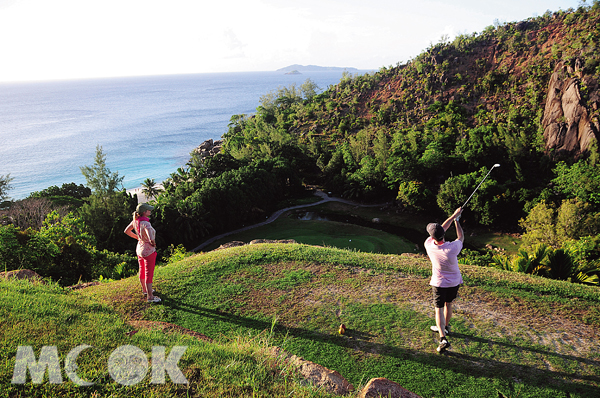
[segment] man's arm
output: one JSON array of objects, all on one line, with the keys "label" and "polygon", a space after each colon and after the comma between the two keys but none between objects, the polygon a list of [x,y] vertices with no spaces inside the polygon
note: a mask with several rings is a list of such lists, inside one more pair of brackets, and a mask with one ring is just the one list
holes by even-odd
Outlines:
[{"label": "man's arm", "polygon": [[456,229],[457,237],[457,239],[461,241],[462,242],[464,242],[464,233],[462,227],[459,222],[459,218],[455,218],[454,220]]},{"label": "man's arm", "polygon": [[459,208],[455,210],[455,211],[442,225],[442,226],[446,232],[447,230],[455,219],[461,215],[463,209],[461,208]]}]

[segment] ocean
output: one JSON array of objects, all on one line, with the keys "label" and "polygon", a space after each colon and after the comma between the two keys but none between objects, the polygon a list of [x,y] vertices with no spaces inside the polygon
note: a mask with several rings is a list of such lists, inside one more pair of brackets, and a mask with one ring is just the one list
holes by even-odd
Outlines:
[{"label": "ocean", "polygon": [[22,199],[32,192],[67,183],[86,184],[79,167],[93,165],[97,145],[102,146],[108,169],[124,177],[123,184],[126,189],[138,188],[147,177],[160,183],[189,160],[191,151],[207,139],[218,140],[226,132],[232,115],[255,113],[261,96],[282,87],[301,84],[310,78],[322,91],[339,82],[343,71],[321,71],[290,75],[279,72],[248,72],[116,78],[63,81],[0,83],[0,175],[10,175],[13,179],[8,195],[12,199]]}]

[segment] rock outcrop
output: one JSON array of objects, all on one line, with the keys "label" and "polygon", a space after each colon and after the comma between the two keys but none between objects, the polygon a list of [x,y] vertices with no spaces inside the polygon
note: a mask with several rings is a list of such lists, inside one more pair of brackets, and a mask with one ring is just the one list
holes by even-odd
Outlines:
[{"label": "rock outcrop", "polygon": [[5,272],[0,272],[0,279],[12,279],[10,278],[19,279],[26,279],[33,282],[38,281],[44,283],[41,276],[35,272],[31,270],[27,269],[22,269],[18,270],[14,270]]},{"label": "rock outcrop", "polygon": [[255,239],[248,243],[246,243],[242,241],[234,241],[226,243],[220,246],[216,249],[215,250],[227,249],[228,248],[234,247],[243,246],[247,244],[252,245],[256,244],[269,243],[284,243],[288,244],[293,243],[297,243],[295,240],[291,239],[278,240],[260,239]]},{"label": "rock outcrop", "polygon": [[[338,372],[304,359],[295,355],[290,354],[278,347],[274,346],[269,349],[268,354],[276,360],[295,367],[306,382],[323,389],[330,393],[338,395],[345,395],[354,390],[354,387]],[[360,398],[382,397],[399,398],[421,398],[420,396],[402,387],[399,384],[385,378],[375,378],[370,380],[357,396]]]},{"label": "rock outcrop", "polygon": [[592,140],[597,139],[600,126],[598,120],[592,120],[588,111],[588,106],[596,110],[600,102],[597,90],[592,90],[590,97],[587,101],[582,100],[581,88],[582,84],[588,87],[598,85],[592,78],[583,74],[582,62],[578,59],[573,62],[573,65],[561,63],[557,64],[550,80],[542,124],[544,132],[545,147],[547,151],[555,150],[556,154],[563,154],[577,157],[589,149]]},{"label": "rock outcrop", "polygon": [[397,383],[394,382],[385,378],[374,378],[369,381],[365,387],[361,391],[358,396],[360,398],[377,398],[381,397],[392,398],[421,398],[420,396],[404,388]]},{"label": "rock outcrop", "polygon": [[327,392],[339,395],[346,395],[355,388],[343,377],[336,371],[327,368],[323,366],[304,359],[295,355],[290,354],[278,347],[272,347],[270,355],[280,361],[290,364],[296,368],[307,383],[309,383],[317,387],[325,389]]},{"label": "rock outcrop", "polygon": [[193,150],[193,154],[194,153],[198,154],[202,158],[213,156],[220,152],[222,147],[222,141],[220,140],[214,141],[211,139],[205,141]]}]

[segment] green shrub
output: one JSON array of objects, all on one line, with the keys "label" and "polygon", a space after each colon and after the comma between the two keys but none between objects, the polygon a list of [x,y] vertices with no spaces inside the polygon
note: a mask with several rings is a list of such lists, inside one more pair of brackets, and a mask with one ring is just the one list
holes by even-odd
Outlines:
[{"label": "green shrub", "polygon": [[62,218],[55,210],[47,216],[41,231],[30,229],[23,231],[12,225],[0,226],[0,269],[6,271],[20,269],[30,269],[44,277],[48,277],[64,286],[72,285],[82,281],[90,281],[101,276],[117,279],[129,276],[135,273],[137,269],[137,259],[133,255],[112,253],[106,250],[99,251],[95,246],[95,239],[87,230],[85,223],[71,212]]}]

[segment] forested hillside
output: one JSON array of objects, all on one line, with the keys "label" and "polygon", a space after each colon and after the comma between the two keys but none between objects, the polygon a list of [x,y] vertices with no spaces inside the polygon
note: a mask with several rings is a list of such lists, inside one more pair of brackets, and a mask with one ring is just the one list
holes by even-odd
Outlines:
[{"label": "forested hillside", "polygon": [[596,0],[592,5],[543,15],[525,21],[488,26],[483,32],[460,36],[450,42],[443,38],[408,63],[382,68],[377,73],[362,75],[345,74],[340,83],[320,92],[310,80],[301,86],[284,87],[263,96],[254,115],[233,115],[220,155],[205,158],[193,153],[187,168],[179,170],[158,200],[163,226],[184,241],[200,240],[203,234],[214,234],[264,218],[281,200],[298,192],[302,184],[319,184],[336,195],[364,201],[394,200],[399,210],[443,216],[460,206],[495,163],[501,164],[480,187],[464,214],[464,222],[498,231],[522,232],[524,247],[542,244],[549,248],[569,251],[575,259],[598,257],[600,165],[598,161],[600,51],[600,3]]},{"label": "forested hillside", "polygon": [[[211,196],[207,194],[196,201],[189,198],[200,195],[197,189],[209,189],[205,178],[226,179],[227,172],[247,173],[253,167],[268,171],[270,182],[254,176],[250,189],[277,188],[277,193],[267,195],[275,201],[285,194],[284,187],[296,187],[300,183],[319,183],[337,195],[364,200],[396,199],[400,207],[409,211],[448,212],[462,203],[493,164],[502,164],[481,187],[470,203],[467,218],[478,224],[506,230],[519,230],[519,223],[539,202],[551,203],[557,208],[566,200],[572,200],[585,215],[585,205],[598,206],[597,137],[599,129],[600,27],[600,6],[597,1],[592,5],[545,15],[520,22],[490,26],[480,33],[459,36],[452,42],[441,40],[406,64],[383,68],[375,74],[344,76],[340,83],[319,94],[310,80],[300,87],[285,87],[263,97],[255,115],[233,115],[222,153],[208,162],[193,155],[187,170],[180,170],[164,197],[204,204]],[[257,200],[238,203],[237,222],[246,221],[257,207],[266,212],[274,201]],[[208,212],[209,206],[199,206],[196,211]],[[213,220],[208,227],[219,229]]]},{"label": "forested hillside", "polygon": [[[337,85],[319,89],[310,79],[300,86],[283,87],[260,98],[260,105],[252,115],[233,115],[218,155],[192,151],[189,162],[164,181],[165,190],[154,198],[153,224],[157,229],[160,249],[184,244],[188,249],[217,234],[264,220],[267,215],[303,194],[305,185],[318,185],[335,195],[366,202],[392,201],[397,211],[419,213],[441,219],[463,203],[494,164],[499,163],[472,198],[462,220],[470,226],[523,234],[523,248],[544,245],[545,258],[554,253],[556,261],[568,261],[572,270],[587,266],[597,275],[600,250],[600,165],[597,141],[600,130],[600,0],[573,10],[552,12],[520,22],[498,23],[481,32],[462,35],[450,41],[443,37],[409,62],[381,68],[377,73],[358,75],[346,73]],[[122,223],[129,219],[135,203],[123,192],[91,186],[93,194],[74,212],[82,218],[60,228],[90,230],[99,249],[123,253]],[[27,246],[36,242],[22,229],[3,230],[12,243],[5,245],[6,253],[31,253]],[[112,178],[99,147],[95,169],[108,182]],[[532,272],[537,269],[534,251],[522,251],[521,258]],[[495,261],[506,269],[522,267],[506,259]],[[59,223],[57,216],[40,228],[43,233]],[[59,242],[59,247],[70,247],[70,240]],[[78,206],[69,200],[72,209]]]}]

